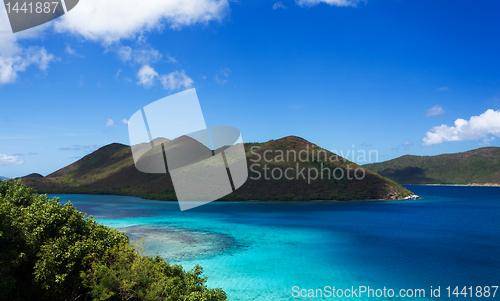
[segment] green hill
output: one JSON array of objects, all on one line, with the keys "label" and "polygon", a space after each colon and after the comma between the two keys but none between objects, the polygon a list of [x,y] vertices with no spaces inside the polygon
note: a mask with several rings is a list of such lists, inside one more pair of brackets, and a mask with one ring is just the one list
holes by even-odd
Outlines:
[{"label": "green hill", "polygon": [[32,173],[30,174],[23,177],[24,178],[43,178],[43,175],[36,173]]},{"label": "green hill", "polygon": [[441,184],[484,185],[500,185],[500,147],[486,147],[465,152],[450,154],[445,154],[434,156],[419,156],[407,155],[388,161],[379,163],[367,164],[362,166],[402,184]]},{"label": "green hill", "polygon": [[[243,186],[220,200],[233,201],[245,201],[249,200],[266,201],[348,200],[389,199],[400,199],[413,194],[401,186],[317,146],[299,137],[291,136],[262,143],[244,143],[249,171],[249,178]],[[134,165],[130,146],[114,143],[99,149],[76,162],[43,178],[23,178],[24,183],[42,193],[67,193],[128,195],[161,200],[177,200],[169,174],[150,174],[139,172]],[[324,171],[322,181],[318,173],[317,179],[313,179],[315,169],[319,171],[323,169],[336,170],[337,181],[330,173],[330,180]],[[184,136],[168,143],[173,146],[187,142]],[[311,177],[308,177],[308,170],[311,170]],[[284,176],[287,169],[288,180]],[[357,174],[352,172],[358,167]],[[303,157],[296,157],[299,153]],[[339,176],[344,173],[344,178]]]}]

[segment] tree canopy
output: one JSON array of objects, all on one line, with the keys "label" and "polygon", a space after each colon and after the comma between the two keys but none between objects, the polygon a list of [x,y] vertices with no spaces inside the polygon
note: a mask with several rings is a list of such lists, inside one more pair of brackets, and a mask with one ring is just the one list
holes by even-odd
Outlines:
[{"label": "tree canopy", "polygon": [[205,284],[207,279],[202,276],[202,267],[196,266],[192,271],[185,271],[180,265],[171,265],[159,256],[151,257],[143,255],[143,243],[132,243],[125,233],[98,223],[93,217],[79,211],[69,202],[62,205],[58,198],[50,198],[45,195],[39,195],[32,189],[25,187],[19,180],[0,181],[0,295],[7,300],[187,300],[202,300],[207,301],[226,300],[226,293],[221,289],[209,289]]}]

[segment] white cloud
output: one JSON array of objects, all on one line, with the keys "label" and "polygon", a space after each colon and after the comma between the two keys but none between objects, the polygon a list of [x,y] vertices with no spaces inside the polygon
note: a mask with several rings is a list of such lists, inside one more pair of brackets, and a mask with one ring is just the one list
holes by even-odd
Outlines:
[{"label": "white cloud", "polygon": [[228,68],[222,68],[218,70],[216,75],[215,78],[216,82],[222,85],[224,85],[228,80],[228,78],[230,74],[232,71]]},{"label": "white cloud", "polygon": [[134,64],[139,64],[144,65],[156,62],[162,58],[162,54],[157,50],[151,47],[149,48],[137,49],[133,49],[129,46],[119,46],[113,49],[118,55],[120,59],[124,62],[130,62]]},{"label": "white cloud", "polygon": [[55,22],[55,29],[59,32],[67,32],[80,35],[89,40],[102,42],[106,46],[124,39],[140,37],[146,32],[160,30],[166,25],[175,28],[198,23],[204,23],[214,20],[221,20],[229,11],[229,0],[152,0],[139,2],[130,0],[83,0],[69,13],[63,16],[60,20]]},{"label": "white cloud", "polygon": [[114,125],[116,125],[112,119],[108,118],[107,122],[106,123],[106,127],[116,126]]},{"label": "white cloud", "polygon": [[121,46],[123,47],[119,47],[115,50],[118,55],[122,61],[126,62],[132,59],[132,48],[128,46]]},{"label": "white cloud", "polygon": [[221,79],[218,74],[217,76],[216,74],[215,78],[216,82],[222,85],[224,85],[227,81],[227,79]]},{"label": "white cloud", "polygon": [[490,145],[490,142],[494,140],[495,138],[493,135],[492,137],[483,139],[483,142],[481,143],[478,144],[482,146]]},{"label": "white cloud", "polygon": [[50,62],[55,60],[54,55],[48,53],[46,49],[42,47],[30,47],[25,49],[21,49],[18,55],[12,56],[5,56],[0,53],[0,84],[13,83],[16,81],[19,72],[23,72],[31,65],[37,65],[41,70],[45,71],[48,67]]},{"label": "white cloud", "polygon": [[432,116],[436,116],[444,114],[445,112],[440,105],[436,105],[434,106],[428,110],[427,111],[425,114],[426,117]]},{"label": "white cloud", "polygon": [[228,68],[223,68],[219,70],[219,73],[223,76],[228,77],[232,71]]},{"label": "white cloud", "polygon": [[74,56],[78,57],[83,58],[84,56],[77,53],[76,50],[75,50],[68,44],[66,44],[65,51],[67,53]]},{"label": "white cloud", "polygon": [[392,148],[392,150],[397,150],[401,149],[401,148],[405,150],[409,150],[410,147],[414,145],[414,143],[410,141],[405,141],[404,143],[396,147]]},{"label": "white cloud", "polygon": [[451,89],[449,87],[445,86],[441,87],[440,87],[435,90],[437,91],[448,91]]},{"label": "white cloud", "polygon": [[483,139],[486,141],[491,140],[492,136],[500,137],[500,111],[495,111],[490,109],[478,116],[472,116],[469,121],[460,118],[456,120],[454,126],[441,125],[435,127],[426,133],[426,137],[424,137],[422,145],[426,146],[443,143],[443,142],[452,141],[474,140]]},{"label": "white cloud", "polygon": [[34,46],[26,48],[21,47],[18,43],[18,38],[31,38],[35,36],[31,31],[27,31],[20,34],[15,35],[11,33],[11,28],[8,19],[6,10],[0,9],[0,84],[14,83],[18,77],[18,73],[23,72],[31,65],[37,65],[40,69],[45,71],[48,67],[50,62],[56,59],[53,55],[48,53],[46,49],[42,47]]},{"label": "white cloud", "polygon": [[154,85],[155,78],[159,75],[153,68],[148,65],[144,65],[138,72],[137,77],[138,75],[139,80],[136,84],[141,84],[145,86],[146,87],[150,87]]},{"label": "white cloud", "polygon": [[187,76],[184,70],[179,71],[181,72],[177,71],[173,72],[167,75],[163,75],[159,78],[164,88],[170,90],[175,90],[179,89],[183,87],[186,89],[190,88],[194,82],[189,76]]},{"label": "white cloud", "polygon": [[176,58],[172,56],[168,55],[167,57],[167,61],[170,63],[174,63],[174,64],[178,62]]},{"label": "white cloud", "polygon": [[[162,59],[162,55],[157,49],[145,47],[147,38],[146,34],[152,31],[160,31],[167,27],[178,29],[182,27],[197,24],[205,24],[211,21],[221,21],[230,10],[229,5],[230,0],[152,0],[140,2],[130,0],[86,0],[79,3],[72,11],[53,22],[37,27],[36,31],[29,30],[16,34],[6,34],[11,30],[6,11],[0,8],[0,64],[0,84],[11,83],[15,82],[20,72],[24,72],[28,66],[33,65],[38,66],[41,70],[46,70],[50,62],[56,59],[52,54],[48,53],[46,49],[41,47],[32,47],[25,49],[18,44],[18,38],[31,38],[44,31],[48,26],[54,26],[55,31],[74,34],[89,40],[100,42],[104,45],[107,51],[115,51],[122,61],[134,64],[149,65]],[[133,39],[142,46],[138,49],[133,49],[129,46],[121,46],[120,41],[124,39]],[[65,51],[69,54],[81,57],[70,45],[66,45]],[[177,63],[176,58],[166,55],[165,60],[171,63]],[[169,75],[165,75],[165,82],[169,83]],[[151,84],[151,80],[146,79],[146,84]]]},{"label": "white cloud", "polygon": [[4,154],[0,154],[0,165],[17,165],[25,163],[23,162],[25,161],[18,158],[20,157],[16,156],[9,156]]},{"label": "white cloud", "polygon": [[72,145],[69,147],[63,147],[58,150],[67,151],[84,151],[88,153],[89,153],[99,148],[99,146],[97,145]]},{"label": "white cloud", "polygon": [[273,9],[275,10],[279,8],[287,9],[286,8],[286,6],[281,2],[277,2],[273,5]]},{"label": "white cloud", "polygon": [[130,124],[129,120],[125,119],[122,120],[123,124],[129,125]]},{"label": "white cloud", "polygon": [[155,69],[148,65],[144,65],[139,71],[137,75],[140,80],[136,84],[141,84],[148,88],[154,86],[156,83],[156,79],[159,79],[164,89],[175,90],[183,88],[187,89],[193,86],[194,81],[186,74],[184,70],[179,71],[175,71],[168,74],[162,75],[155,71]]},{"label": "white cloud", "polygon": [[119,79],[120,74],[122,71],[122,69],[117,69],[119,70],[115,73],[114,77],[117,82]]},{"label": "white cloud", "polygon": [[6,10],[0,9],[0,56],[12,57],[16,55],[21,52],[21,49],[17,42],[17,38],[24,35],[17,35],[13,34],[8,18]]},{"label": "white cloud", "polygon": [[358,3],[362,2],[366,2],[362,0],[297,0],[295,1],[298,5],[303,6],[313,6],[317,5],[321,3],[325,3],[332,6],[337,6],[341,7],[350,6],[356,7]]}]

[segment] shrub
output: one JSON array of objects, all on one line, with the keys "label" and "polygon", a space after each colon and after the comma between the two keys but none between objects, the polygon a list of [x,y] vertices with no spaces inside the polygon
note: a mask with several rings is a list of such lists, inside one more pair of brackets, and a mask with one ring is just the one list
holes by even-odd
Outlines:
[{"label": "shrub", "polygon": [[7,300],[205,300],[226,300],[225,293],[220,289],[208,289],[205,284],[206,279],[202,277],[202,269],[198,266],[187,272],[177,265],[171,265],[159,256],[152,258],[141,253],[142,244],[131,244],[127,235],[117,230],[98,223],[91,217],[79,211],[69,202],[62,205],[57,198],[50,199],[45,195],[39,195],[32,189],[25,187],[19,180],[0,181],[0,297]]}]

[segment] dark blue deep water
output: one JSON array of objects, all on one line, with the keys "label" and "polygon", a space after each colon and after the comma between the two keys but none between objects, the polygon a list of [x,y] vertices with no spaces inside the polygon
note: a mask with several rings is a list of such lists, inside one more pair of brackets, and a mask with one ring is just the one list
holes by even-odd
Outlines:
[{"label": "dark blue deep water", "polygon": [[[254,203],[212,203],[181,213],[177,204],[119,196],[59,195],[63,202],[70,200],[80,210],[92,215],[101,223],[126,231],[134,239],[145,237],[147,248],[146,253],[152,255],[159,254],[172,263],[178,263],[189,269],[198,264],[203,265],[210,287],[222,287],[228,294],[229,300],[276,300],[335,299],[324,295],[326,286],[344,290],[363,286],[372,289],[394,289],[395,297],[377,298],[383,300],[470,299],[470,285],[475,298],[477,286],[490,287],[491,295],[485,299],[500,300],[500,288],[493,299],[494,286],[500,286],[500,187],[423,186],[407,186],[410,190],[421,196],[422,200],[408,201],[298,204]],[[425,289],[425,297],[397,298],[400,289]],[[447,296],[448,285],[451,289],[467,287],[468,297]],[[295,298],[300,290],[305,296],[310,288],[316,290],[313,298]],[[361,297],[336,298],[342,300],[356,300],[373,299],[365,294]],[[440,287],[440,298],[430,296],[431,285],[433,289]]]}]

